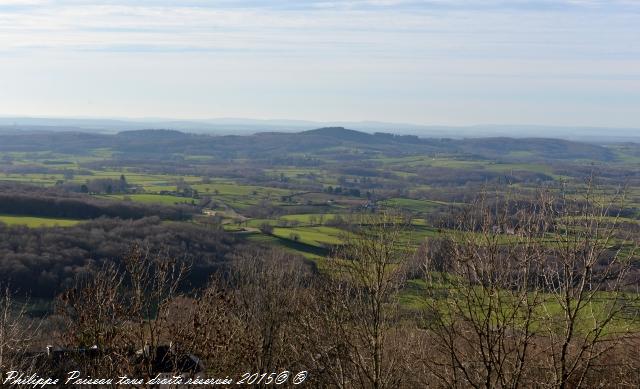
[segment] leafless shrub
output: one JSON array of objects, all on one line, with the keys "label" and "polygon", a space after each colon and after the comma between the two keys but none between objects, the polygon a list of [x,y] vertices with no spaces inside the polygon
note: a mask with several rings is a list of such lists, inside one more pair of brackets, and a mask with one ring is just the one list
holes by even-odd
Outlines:
[{"label": "leafless shrub", "polygon": [[27,314],[27,303],[20,303],[16,302],[9,287],[5,286],[0,289],[0,382],[4,381],[6,372],[13,370],[29,370],[32,366],[33,360],[29,358],[24,358],[27,352],[38,338],[40,327],[40,321],[29,318]]},{"label": "leafless shrub", "polygon": [[235,262],[229,277],[233,302],[233,311],[235,319],[245,325],[244,344],[238,345],[245,348],[243,354],[252,356],[245,361],[244,368],[261,373],[276,371],[278,369],[289,369],[297,364],[296,358],[299,341],[295,336],[300,333],[295,324],[296,317],[301,316],[309,301],[306,287],[309,282],[309,272],[299,259],[279,250],[260,250],[242,254]]},{"label": "leafless shrub", "polygon": [[56,305],[56,312],[62,319],[64,324],[63,343],[65,347],[99,350],[103,355],[99,360],[87,359],[80,361],[86,370],[110,376],[123,372],[131,373],[135,370],[139,374],[151,374],[151,362],[154,358],[150,355],[140,359],[141,364],[133,364],[131,357],[139,350],[155,350],[161,345],[168,341],[165,336],[168,325],[172,318],[173,300],[179,296],[178,289],[187,269],[187,265],[160,255],[153,255],[141,247],[134,247],[124,260],[124,269],[118,269],[114,263],[106,263],[94,277],[78,280],[76,287],[67,291],[60,296]]},{"label": "leafless shrub", "polygon": [[393,214],[363,215],[351,234],[345,237],[346,242],[329,262],[330,275],[317,282],[317,305],[310,309],[309,316],[304,322],[306,341],[311,346],[308,357],[309,363],[327,386],[344,388],[377,388],[396,387],[403,382],[404,362],[402,345],[404,338],[400,335],[403,329],[397,321],[398,302],[397,297],[404,280],[407,252],[403,242],[405,229],[400,218]]},{"label": "leafless shrub", "polygon": [[629,289],[625,281],[635,252],[635,244],[615,240],[616,223],[607,217],[607,207],[593,197],[596,188],[587,186],[584,199],[570,199],[561,193],[540,192],[535,200],[514,208],[506,201],[491,203],[483,195],[459,220],[449,249],[451,267],[444,273],[432,251],[426,251],[425,278],[428,294],[425,299],[424,325],[428,328],[436,354],[427,364],[431,376],[437,378],[442,385],[450,387],[501,387],[544,386],[561,388],[568,387],[591,387],[603,384],[610,375],[595,368],[606,354],[632,335],[634,318],[627,314],[637,310],[637,293]]},{"label": "leafless shrub", "polygon": [[620,239],[619,219],[618,215],[611,216],[610,208],[624,202],[624,192],[608,193],[589,180],[583,191],[569,196],[564,190],[561,194],[554,224],[549,229],[553,244],[549,248],[549,258],[546,262],[543,274],[543,286],[549,301],[541,312],[543,333],[547,337],[549,346],[543,354],[551,373],[548,378],[555,387],[590,387],[610,384],[608,374],[596,366],[609,351],[618,348],[626,338],[637,336],[633,329],[637,328],[638,298],[637,285],[629,284],[627,276],[637,253],[637,243],[631,235]]}]

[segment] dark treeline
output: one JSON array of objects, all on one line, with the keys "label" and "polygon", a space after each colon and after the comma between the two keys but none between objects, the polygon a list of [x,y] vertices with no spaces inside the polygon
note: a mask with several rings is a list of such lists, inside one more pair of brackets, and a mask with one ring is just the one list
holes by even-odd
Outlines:
[{"label": "dark treeline", "polygon": [[[91,171],[82,169],[73,171],[68,168],[59,168],[39,165],[31,164],[25,164],[13,165],[10,159],[8,160],[3,160],[0,167],[0,171],[9,174],[44,174],[49,175],[60,174],[65,175],[72,174],[93,175]],[[43,161],[43,165],[48,165],[47,161]]]},{"label": "dark treeline", "polygon": [[458,169],[442,167],[424,167],[415,170],[418,176],[415,180],[418,183],[429,185],[448,186],[455,186],[464,185],[472,183],[480,184],[487,183],[504,183],[508,184],[525,183],[539,183],[552,181],[554,178],[542,173],[538,173],[522,171],[513,171],[508,174],[501,173],[485,169]]},{"label": "dark treeline", "polygon": [[162,251],[169,255],[192,264],[194,270],[189,280],[192,285],[202,285],[219,264],[224,261],[234,241],[232,237],[224,233],[187,223],[162,222],[157,216],[133,221],[114,219],[99,219],[71,227],[38,228],[16,227],[9,227],[0,223],[0,283],[10,284],[14,288],[33,297],[50,299],[64,288],[70,286],[78,276],[91,274],[106,260],[118,262],[122,255],[134,244],[144,245],[153,251]]},{"label": "dark treeline", "polygon": [[0,214],[37,216],[46,217],[78,219],[93,219],[101,217],[115,217],[125,219],[138,219],[153,216],[157,216],[163,219],[176,220],[184,220],[190,218],[193,211],[191,207],[180,205],[173,206],[157,205],[147,205],[138,203],[108,200],[94,197],[87,195],[71,193],[53,188],[49,188],[12,184],[2,184],[0,188]]},{"label": "dark treeline", "polygon": [[91,179],[86,181],[86,183],[79,183],[69,182],[59,185],[66,190],[82,193],[101,194],[123,194],[130,193],[133,188],[128,184],[124,175],[122,175],[119,179],[105,178]]}]

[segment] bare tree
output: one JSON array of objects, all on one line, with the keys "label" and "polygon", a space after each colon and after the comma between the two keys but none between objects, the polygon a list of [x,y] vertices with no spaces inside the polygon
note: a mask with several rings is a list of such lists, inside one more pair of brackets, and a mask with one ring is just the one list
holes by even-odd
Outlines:
[{"label": "bare tree", "polygon": [[[129,320],[134,324],[130,337],[131,344],[143,345],[143,350],[156,350],[160,345],[168,340],[166,330],[176,307],[172,302],[180,296],[179,289],[189,269],[189,265],[183,261],[176,260],[160,253],[152,254],[146,249],[139,247],[134,247],[124,260],[130,296],[128,300],[128,307],[130,314]],[[146,365],[146,373],[151,374],[150,362],[156,357],[148,354],[149,358],[144,359]]]},{"label": "bare tree", "polygon": [[235,318],[246,325],[245,339],[253,340],[243,354],[251,354],[243,368],[250,368],[259,373],[270,373],[279,369],[289,369],[296,364],[296,348],[299,342],[294,336],[299,332],[294,324],[295,318],[299,317],[308,303],[305,285],[309,283],[309,272],[300,260],[281,250],[259,250],[242,253],[236,260],[232,267],[229,279]]},{"label": "bare tree", "polygon": [[[425,253],[425,277],[427,293],[424,303],[426,308],[425,325],[431,332],[435,352],[428,364],[433,375],[447,387],[496,387],[515,388],[523,385],[535,329],[535,312],[544,300],[537,280],[546,255],[539,242],[544,235],[548,216],[545,197],[540,199],[540,207],[532,205],[513,214],[507,202],[492,202],[482,195],[457,222],[457,226],[446,243]],[[518,234],[505,234],[500,232],[518,228]]]},{"label": "bare tree", "polygon": [[205,362],[208,372],[213,375],[228,375],[240,372],[244,367],[245,363],[251,356],[251,348],[253,344],[246,337],[246,325],[235,316],[233,299],[231,293],[225,288],[227,281],[215,275],[208,286],[193,297],[181,296],[172,302],[174,315],[168,326],[167,331],[170,337],[180,349],[186,352],[194,353]]},{"label": "bare tree", "polygon": [[[56,310],[63,320],[64,329],[63,340],[66,346],[88,349],[93,348],[105,354],[99,361],[83,360],[87,368],[106,374],[112,374],[120,372],[130,372],[134,369],[141,368],[140,373],[151,374],[151,363],[155,356],[151,355],[161,344],[171,341],[167,334],[168,323],[173,319],[172,311],[176,306],[172,303],[179,295],[179,286],[188,268],[186,264],[159,254],[152,255],[148,250],[135,246],[123,259],[124,265],[122,270],[114,263],[107,263],[92,277],[79,279],[76,286],[62,294],[58,299]],[[143,350],[142,366],[133,366],[130,356],[138,350]]]},{"label": "bare tree", "polygon": [[[448,254],[426,251],[425,272],[426,289],[424,322],[436,353],[425,361],[430,377],[449,387],[503,387],[544,386],[560,388],[571,387],[591,387],[603,384],[612,377],[601,365],[605,356],[632,336],[638,295],[626,281],[635,251],[635,243],[616,237],[616,217],[610,217],[611,195],[604,201],[594,199],[594,187],[588,186],[582,199],[551,191],[541,191],[533,199],[516,201],[497,195],[491,202],[483,195],[460,216],[450,244],[441,246]],[[442,266],[442,257],[449,258],[447,266]]]},{"label": "bare tree", "polygon": [[621,234],[619,226],[619,211],[613,211],[615,205],[621,204],[617,209],[624,209],[624,191],[610,193],[597,186],[591,178],[582,190],[576,193],[568,193],[566,189],[562,191],[556,204],[554,221],[548,232],[552,243],[544,272],[544,286],[550,297],[541,314],[548,346],[544,354],[551,372],[549,379],[556,388],[577,387],[591,387],[610,384],[607,364],[603,362],[605,357],[631,337],[638,318],[638,284],[629,284],[627,276],[637,255],[637,237]]},{"label": "bare tree", "polygon": [[402,339],[398,335],[402,328],[397,321],[399,291],[403,284],[406,260],[408,256],[406,248],[406,229],[398,215],[384,212],[376,215],[362,215],[359,222],[345,238],[345,243],[329,261],[328,268],[331,276],[322,279],[322,285],[317,288],[318,298],[314,320],[307,321],[309,343],[314,345],[309,356],[310,363],[334,386],[344,388],[377,388],[396,387],[403,379],[401,372],[403,366],[400,346]]},{"label": "bare tree", "polygon": [[10,288],[7,286],[0,290],[0,382],[3,382],[5,378],[4,374],[8,371],[15,370],[27,370],[33,361],[25,357],[26,353],[37,339],[40,331],[40,322],[29,318],[27,314],[27,303],[17,303],[14,298]]},{"label": "bare tree", "polygon": [[93,364],[88,360],[79,361],[94,373],[111,374],[128,369],[128,360],[124,352],[127,348],[122,345],[128,345],[126,328],[131,312],[123,295],[124,274],[112,263],[107,263],[96,273],[95,277],[78,279],[75,287],[61,294],[56,303],[56,312],[62,320],[63,333],[61,338],[64,347],[68,347],[88,349],[93,348],[112,351],[101,360],[99,364]]}]

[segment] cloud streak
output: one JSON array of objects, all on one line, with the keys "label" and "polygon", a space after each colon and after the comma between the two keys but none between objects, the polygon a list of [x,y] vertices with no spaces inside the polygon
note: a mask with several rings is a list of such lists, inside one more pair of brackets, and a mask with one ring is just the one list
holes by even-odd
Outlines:
[{"label": "cloud streak", "polygon": [[[536,10],[518,11],[508,8],[490,11],[473,7],[476,2],[442,1],[400,1],[396,0],[331,2],[309,1],[286,7],[287,2],[276,2],[268,6],[246,3],[241,9],[229,2],[216,2],[218,7],[194,1],[171,6],[168,2],[140,2],[136,5],[127,5],[123,2],[94,3],[68,0],[47,2],[41,5],[0,13],[0,46],[4,49],[38,48],[78,50],[109,50],[120,47],[173,51],[180,50],[273,50],[281,55],[283,50],[304,51],[350,48],[361,50],[367,47],[374,52],[385,51],[388,55],[421,52],[428,53],[432,48],[437,54],[442,49],[460,47],[473,54],[473,47],[485,48],[491,44],[497,51],[514,55],[514,46],[545,45],[548,49],[568,42],[565,33],[573,35],[573,39],[582,36],[596,37],[590,31],[604,25],[618,29],[620,35],[636,32],[631,24],[638,20],[610,5],[607,15],[616,21],[615,25],[609,22],[582,23],[589,12],[582,8],[603,5],[600,1],[565,1],[566,5],[581,4],[581,12],[573,19],[562,11],[541,11],[542,5],[538,4]],[[501,6],[499,1],[484,1],[483,8]],[[533,2],[517,1],[511,3],[525,7]],[[580,45],[573,44],[570,51],[580,51]],[[597,41],[587,49],[598,49]],[[410,13],[405,7],[417,7]],[[607,42],[608,51],[615,50]],[[11,0],[12,5],[21,1]]]},{"label": "cloud streak", "polygon": [[[370,119],[467,124],[514,121],[531,123],[574,124],[606,121],[623,106],[638,103],[640,51],[640,3],[628,0],[432,0],[268,1],[186,0],[180,1],[0,0],[0,69],[12,79],[0,84],[0,99],[8,113],[26,113],[46,107],[44,99],[58,98],[57,110],[77,114],[156,115],[170,105],[169,97],[152,96],[158,84],[186,98],[173,116],[227,116],[232,115],[296,117],[315,119]],[[87,95],[86,84],[105,88],[101,109],[96,105],[84,106],[72,93]],[[316,94],[307,102],[317,106],[317,112],[290,102],[298,91]],[[45,89],[39,103],[21,89],[38,86]],[[628,112],[619,124],[640,123],[637,113]],[[132,109],[130,102],[146,96],[152,103]],[[146,66],[158,69],[141,76],[138,71]],[[55,90],[61,80],[65,80],[69,91]],[[132,90],[132,84],[142,84],[151,91]],[[554,106],[544,105],[544,95],[555,101]],[[618,107],[606,106],[606,99],[617,102]],[[463,114],[456,108],[468,103]],[[582,106],[585,116],[575,116]],[[270,96],[269,104],[258,96]],[[135,74],[146,81],[136,83]],[[44,77],[39,85],[32,80]],[[224,83],[217,76],[224,73]],[[605,104],[599,111],[593,108]]]}]

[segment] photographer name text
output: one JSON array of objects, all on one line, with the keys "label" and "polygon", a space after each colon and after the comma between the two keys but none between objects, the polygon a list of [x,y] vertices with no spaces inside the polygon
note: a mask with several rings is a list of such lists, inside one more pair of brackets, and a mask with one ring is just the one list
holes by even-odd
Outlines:
[{"label": "photographer name text", "polygon": [[159,374],[152,378],[139,378],[124,376],[113,378],[102,378],[83,376],[80,371],[71,371],[63,378],[42,377],[38,375],[19,371],[7,371],[1,385],[20,386],[31,388],[41,388],[59,385],[70,386],[91,385],[102,386],[107,385],[111,386],[166,385],[224,386],[233,385],[281,385],[287,383],[298,385],[306,380],[308,373],[304,371],[294,373],[287,371],[268,373],[246,373],[237,379],[228,377],[220,378],[197,377],[191,378],[180,376],[170,376],[166,374]]}]

